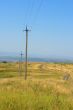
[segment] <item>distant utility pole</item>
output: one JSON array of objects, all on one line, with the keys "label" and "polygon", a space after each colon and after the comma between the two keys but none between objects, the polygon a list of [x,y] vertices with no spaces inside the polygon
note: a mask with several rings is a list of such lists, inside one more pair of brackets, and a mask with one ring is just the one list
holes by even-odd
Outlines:
[{"label": "distant utility pole", "polygon": [[22,69],[22,57],[23,55],[22,51],[21,51],[19,63],[19,75],[21,75]]},{"label": "distant utility pole", "polygon": [[25,30],[24,30],[26,33],[26,50],[25,63],[25,81],[27,78],[27,55],[28,43],[28,32],[31,30],[28,30],[27,25]]},{"label": "distant utility pole", "polygon": [[23,55],[22,50],[20,56],[21,54],[21,63],[22,61],[22,57]]}]

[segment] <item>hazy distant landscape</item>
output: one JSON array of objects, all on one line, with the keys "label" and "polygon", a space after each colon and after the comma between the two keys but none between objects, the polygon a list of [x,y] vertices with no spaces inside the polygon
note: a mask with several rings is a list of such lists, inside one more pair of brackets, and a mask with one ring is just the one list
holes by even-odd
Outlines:
[{"label": "hazy distant landscape", "polygon": [[[64,63],[73,63],[73,59],[71,58],[51,58],[53,57],[48,58],[34,57],[28,57],[28,62],[50,62],[61,63],[59,62]],[[21,61],[21,57],[19,56],[0,56],[0,62],[4,61],[11,62],[17,62]],[[22,59],[22,61],[25,61],[25,56],[23,56]]]}]

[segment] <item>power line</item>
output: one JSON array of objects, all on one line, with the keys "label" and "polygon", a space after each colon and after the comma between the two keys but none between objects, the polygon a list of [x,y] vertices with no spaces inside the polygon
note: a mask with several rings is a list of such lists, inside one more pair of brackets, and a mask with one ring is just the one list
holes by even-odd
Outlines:
[{"label": "power line", "polygon": [[[30,20],[31,18],[33,9],[35,2],[35,0],[27,0],[26,5],[26,10],[25,17],[24,21],[25,19],[25,24],[29,24],[29,21],[32,21]],[[30,18],[30,19],[29,20],[29,18]]]},{"label": "power line", "polygon": [[25,24],[28,24],[29,13],[30,7],[29,8],[30,4],[29,6],[31,0],[25,0],[27,1],[26,4],[26,9],[25,13],[26,11],[24,19],[25,20]]},{"label": "power line", "polygon": [[43,4],[43,0],[40,0],[40,2],[36,11],[36,15],[34,17],[33,22],[36,23],[40,10]]},{"label": "power line", "polygon": [[33,11],[35,4],[35,0],[30,0],[32,1],[30,11],[29,16],[30,20],[29,18],[30,22],[29,23],[31,22],[31,19],[33,15]]},{"label": "power line", "polygon": [[[25,24],[28,24],[31,23],[32,20],[34,24],[37,20],[40,10],[43,4],[43,0],[40,0],[40,2],[35,2],[35,0],[30,0],[31,2],[28,2],[28,0],[27,0],[27,4],[26,5],[27,5],[26,13],[25,13],[25,19],[24,20],[25,20]],[[35,15],[33,15],[33,9],[35,10],[35,13],[34,13]],[[34,7],[38,6],[37,8],[34,8]],[[38,4],[37,6],[36,4]],[[30,4],[30,5],[29,5]],[[36,9],[36,10],[35,10]],[[31,19],[32,18],[32,19]]]}]

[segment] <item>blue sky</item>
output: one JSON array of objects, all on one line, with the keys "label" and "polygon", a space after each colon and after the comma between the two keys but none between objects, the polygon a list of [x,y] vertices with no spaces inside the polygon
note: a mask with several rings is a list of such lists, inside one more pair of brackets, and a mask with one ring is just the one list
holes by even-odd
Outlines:
[{"label": "blue sky", "polygon": [[24,54],[25,52],[25,33],[23,32],[23,28],[24,30],[27,23],[28,28],[31,29],[31,32],[29,32],[29,38],[28,42],[29,42],[28,48],[29,52],[28,51],[28,56],[35,57],[52,57],[73,58],[73,0],[0,0],[0,53],[4,52],[5,53],[14,53],[19,54],[22,50]]}]

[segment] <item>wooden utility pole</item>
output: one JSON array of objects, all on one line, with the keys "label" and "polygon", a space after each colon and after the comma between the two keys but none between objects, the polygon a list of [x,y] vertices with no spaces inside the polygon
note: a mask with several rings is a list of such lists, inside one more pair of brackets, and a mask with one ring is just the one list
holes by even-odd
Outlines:
[{"label": "wooden utility pole", "polygon": [[27,25],[25,30],[24,30],[26,33],[26,47],[25,52],[26,50],[25,59],[25,81],[27,78],[27,62],[28,64],[27,60],[27,56],[28,44],[28,32],[31,30],[28,30]]},{"label": "wooden utility pole", "polygon": [[19,62],[19,75],[21,75],[22,71],[22,59],[23,53],[21,51]]}]

